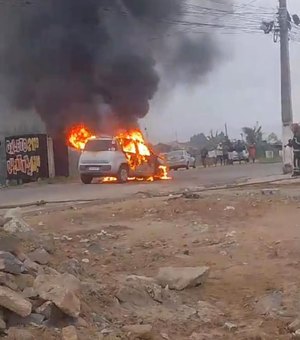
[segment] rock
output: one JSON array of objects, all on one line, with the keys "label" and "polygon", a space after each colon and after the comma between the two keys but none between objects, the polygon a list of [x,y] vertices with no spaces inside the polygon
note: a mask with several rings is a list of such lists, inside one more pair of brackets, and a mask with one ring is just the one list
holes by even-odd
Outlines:
[{"label": "rock", "polygon": [[25,299],[24,299],[22,295],[6,287],[4,287],[0,286],[0,306],[4,307],[9,310],[23,317],[25,317],[31,314],[32,306],[30,302]]},{"label": "rock", "polygon": [[25,268],[23,264],[20,260],[10,253],[9,252],[1,251],[0,252],[0,270],[4,271],[8,273],[15,274],[20,274],[25,271]]},{"label": "rock", "polygon": [[0,228],[1,228],[13,218],[9,217],[0,216]]},{"label": "rock", "polygon": [[32,261],[42,265],[46,265],[48,264],[50,260],[50,256],[48,252],[43,248],[39,248],[34,251],[28,254],[28,256]]},{"label": "rock", "polygon": [[276,316],[280,308],[282,303],[283,295],[281,291],[275,291],[271,293],[261,297],[257,300],[255,307],[256,312],[260,314],[265,315]]},{"label": "rock", "polygon": [[44,316],[47,321],[47,326],[53,326],[57,327],[59,323],[60,324],[65,320],[67,316],[52,302],[51,301],[47,301],[42,305],[36,308],[35,311],[38,314],[40,314]]},{"label": "rock", "polygon": [[157,282],[163,287],[168,286],[170,289],[181,290],[201,285],[207,280],[209,273],[209,267],[203,266],[205,267],[168,267],[160,268],[157,277]]},{"label": "rock", "polygon": [[4,313],[2,309],[0,311],[0,330],[5,330],[7,326],[6,327],[6,322],[4,320]]},{"label": "rock", "polygon": [[151,339],[153,338],[152,331],[152,326],[150,325],[142,325],[139,324],[135,325],[128,325],[123,327],[122,330],[127,333],[129,333],[129,336],[133,339]]},{"label": "rock", "polygon": [[184,192],[182,195],[183,198],[190,199],[200,199],[201,197],[199,194],[190,192]]},{"label": "rock", "polygon": [[78,340],[78,337],[76,329],[74,326],[69,326],[62,329],[62,340]]},{"label": "rock", "polygon": [[16,281],[14,275],[8,273],[0,272],[0,284],[5,286],[13,290],[18,290],[18,284],[17,286]]},{"label": "rock", "polygon": [[31,229],[27,223],[23,220],[21,210],[20,208],[14,208],[16,209],[12,209],[8,210],[4,217],[5,218],[9,221],[5,223],[3,227],[4,230],[12,234],[24,233],[32,231],[31,230]]},{"label": "rock", "polygon": [[48,301],[43,304],[35,309],[35,312],[39,314],[44,315],[44,316],[46,319],[50,319],[51,318],[52,308],[54,306],[53,302],[49,301]]},{"label": "rock", "polygon": [[68,260],[61,263],[59,270],[61,273],[65,273],[66,272],[76,277],[80,276],[83,272],[83,269],[81,264],[78,260],[73,258],[73,259]]},{"label": "rock", "polygon": [[276,189],[272,188],[274,189],[271,188],[267,188],[269,189],[262,189],[261,191],[262,195],[271,196],[279,193],[280,191],[281,190],[274,188]]},{"label": "rock", "polygon": [[41,268],[40,265],[34,262],[28,258],[24,261],[24,263],[23,264],[27,271],[31,273],[35,273],[39,272],[40,268]]},{"label": "rock", "polygon": [[28,287],[32,287],[35,279],[32,275],[28,274],[19,274],[21,275],[17,275],[13,278],[15,278],[15,281],[19,289],[23,291],[24,289]]},{"label": "rock", "polygon": [[294,332],[299,329],[300,329],[300,319],[297,319],[295,320],[291,323],[288,325],[288,329],[293,332]]},{"label": "rock", "polygon": [[34,288],[32,287],[27,287],[23,290],[22,295],[23,297],[27,299],[30,298],[35,298],[39,295],[38,294]]},{"label": "rock", "polygon": [[13,327],[8,330],[8,340],[35,340],[35,339],[32,334],[28,331],[24,329],[20,329],[16,328]]},{"label": "rock", "polygon": [[299,340],[300,338],[300,329],[298,329],[298,331],[297,329],[293,335],[293,339],[295,339]]},{"label": "rock", "polygon": [[226,322],[224,325],[225,328],[230,331],[234,331],[237,330],[238,327],[236,327],[238,326],[230,322]]},{"label": "rock", "polygon": [[20,241],[16,236],[8,234],[2,235],[2,233],[1,232],[0,241],[0,250],[2,251],[14,253],[20,250]]},{"label": "rock", "polygon": [[38,275],[34,283],[34,287],[42,299],[51,301],[66,314],[73,317],[78,318],[80,311],[80,301],[79,297],[80,289],[80,282],[77,278],[70,274],[64,273],[66,274],[54,275]]},{"label": "rock", "polygon": [[7,322],[8,326],[11,327],[24,326],[33,324],[34,325],[38,325],[38,326],[42,325],[44,320],[45,320],[45,316],[41,315],[42,314],[33,313],[28,316],[24,318],[17,315],[13,313],[9,313],[8,315]]},{"label": "rock", "polygon": [[288,329],[292,332],[294,332],[298,329],[300,329],[300,319],[297,319],[295,320],[291,323],[288,325]]},{"label": "rock", "polygon": [[42,242],[42,247],[50,254],[54,254],[56,250],[56,246],[55,243],[54,238],[50,236],[47,236],[43,238],[41,244]]},{"label": "rock", "polygon": [[79,317],[76,321],[75,325],[77,326],[75,327],[82,328],[88,328],[89,326],[88,322],[83,319],[84,318]]},{"label": "rock", "polygon": [[162,297],[162,290],[160,286],[151,278],[140,276],[131,275],[126,278],[119,290],[116,296],[121,303],[129,303],[129,304],[142,307],[150,304],[154,304],[156,302],[162,302],[163,298]]}]

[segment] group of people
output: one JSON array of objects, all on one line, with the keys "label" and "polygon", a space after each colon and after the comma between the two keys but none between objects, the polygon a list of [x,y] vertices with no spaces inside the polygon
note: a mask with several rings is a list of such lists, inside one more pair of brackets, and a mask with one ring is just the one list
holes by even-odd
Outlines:
[{"label": "group of people", "polygon": [[[235,160],[241,162],[245,160],[244,152],[246,149],[246,145],[239,140],[235,143],[233,143],[227,138],[221,143],[219,143],[216,149],[210,152],[208,150],[206,147],[202,148],[201,153],[202,166],[206,167],[210,165],[215,165],[216,167],[218,163],[221,165],[228,165],[233,164]],[[254,163],[256,159],[256,148],[255,143],[247,147],[249,155],[249,159]],[[211,153],[212,157],[209,157]],[[236,157],[235,155],[236,152]]]}]

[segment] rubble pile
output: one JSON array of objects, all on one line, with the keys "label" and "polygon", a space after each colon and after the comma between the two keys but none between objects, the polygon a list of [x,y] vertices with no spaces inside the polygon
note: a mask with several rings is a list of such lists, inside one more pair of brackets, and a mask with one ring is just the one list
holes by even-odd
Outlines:
[{"label": "rubble pile", "polygon": [[18,209],[14,209],[7,212],[5,216],[0,218],[0,324],[0,331],[3,336],[7,335],[9,339],[19,340],[24,339],[35,339],[29,332],[21,327],[29,325],[37,327],[56,327],[62,325],[61,337],[66,340],[77,339],[76,330],[73,325],[78,322],[81,309],[81,281],[73,275],[66,272],[62,274],[49,266],[54,249],[49,240],[44,240],[43,245],[27,253],[23,252],[22,245],[23,241],[33,237],[38,238],[23,219]]}]

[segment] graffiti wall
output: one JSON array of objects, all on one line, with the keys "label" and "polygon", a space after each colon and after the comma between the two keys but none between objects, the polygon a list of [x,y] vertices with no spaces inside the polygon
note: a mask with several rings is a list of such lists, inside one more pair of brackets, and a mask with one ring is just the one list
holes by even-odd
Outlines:
[{"label": "graffiti wall", "polygon": [[21,179],[24,181],[31,181],[40,178],[45,178],[49,177],[48,157],[47,148],[47,135],[43,134],[36,134],[34,135],[27,135],[6,137],[5,140],[6,155],[7,175],[7,179]]}]

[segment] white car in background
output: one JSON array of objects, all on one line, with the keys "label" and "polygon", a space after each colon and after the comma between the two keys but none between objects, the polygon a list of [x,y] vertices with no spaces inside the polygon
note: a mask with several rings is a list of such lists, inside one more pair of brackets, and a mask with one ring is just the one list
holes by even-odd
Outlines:
[{"label": "white car in background", "polygon": [[249,161],[249,153],[247,149],[244,149],[240,154],[236,151],[233,151],[232,154],[232,162],[235,162],[239,161],[239,162],[243,161],[248,163]]},{"label": "white car in background", "polygon": [[181,168],[185,168],[188,169],[191,167],[196,168],[196,159],[187,152],[188,151],[182,150],[176,150],[165,154],[165,158],[167,165],[169,169],[177,170]]}]

